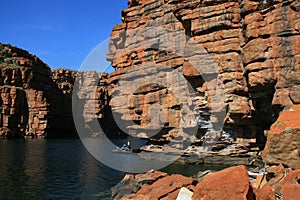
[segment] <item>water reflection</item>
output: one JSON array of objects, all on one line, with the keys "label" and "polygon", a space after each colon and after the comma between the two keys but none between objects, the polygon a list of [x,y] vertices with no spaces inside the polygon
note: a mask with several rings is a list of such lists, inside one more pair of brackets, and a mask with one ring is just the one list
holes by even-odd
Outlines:
[{"label": "water reflection", "polygon": [[102,165],[88,154],[79,140],[0,140],[0,166],[1,170],[0,179],[0,199],[79,199],[107,199],[110,195],[110,188],[116,184],[123,178],[124,174]]},{"label": "water reflection", "polygon": [[[110,189],[123,179],[125,174],[119,171],[110,168],[102,164],[89,154],[82,144],[80,140],[0,140],[0,199],[110,199],[111,195]],[[186,165],[175,163],[161,170],[170,173],[181,173],[185,175],[191,176],[195,174],[199,171],[210,169],[218,170],[226,166]],[[120,157],[111,158],[114,162],[121,161]],[[151,164],[156,162],[152,160],[148,160],[149,166],[146,167],[151,168]],[[133,162],[141,162],[138,159]],[[130,162],[135,159],[129,158]]]}]

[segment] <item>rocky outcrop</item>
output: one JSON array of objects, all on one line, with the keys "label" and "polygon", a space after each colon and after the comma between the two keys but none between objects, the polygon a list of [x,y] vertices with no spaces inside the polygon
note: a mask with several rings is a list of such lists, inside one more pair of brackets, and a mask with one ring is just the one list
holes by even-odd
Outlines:
[{"label": "rocky outcrop", "polygon": [[141,199],[141,197],[147,198],[150,199],[176,199],[182,187],[186,187],[193,188],[197,181],[192,178],[185,177],[181,175],[175,174],[176,175],[171,175],[160,179],[156,181],[152,184],[147,186],[142,187],[135,195],[128,196],[128,197],[124,199]]},{"label": "rocky outcrop", "polygon": [[156,171],[150,171],[144,174],[130,175],[126,175],[124,179],[116,186],[112,190],[112,194],[114,199],[176,199],[182,187],[184,187],[190,190],[193,190],[198,181],[192,178],[182,176],[178,174],[170,175],[162,172]]},{"label": "rocky outcrop", "polygon": [[5,138],[16,137],[54,137],[65,136],[72,132],[73,137],[75,135],[71,109],[71,92],[74,81],[74,72],[69,70],[59,69],[52,72],[49,66],[44,63],[38,58],[30,54],[26,51],[10,45],[0,44],[0,86],[1,96],[0,103],[1,105],[0,110],[1,114],[0,119],[0,135]]},{"label": "rocky outcrop", "polygon": [[[7,138],[23,137],[32,138],[48,138],[71,137],[78,137],[73,117],[73,111],[80,112],[77,116],[81,116],[77,123],[83,123],[85,128],[90,129],[93,123],[101,124],[102,130],[110,136],[121,131],[114,123],[113,117],[110,109],[109,102],[110,98],[108,92],[107,74],[90,71],[86,72],[81,72],[60,68],[51,71],[50,67],[41,61],[40,59],[26,51],[13,46],[0,43],[0,93],[1,91],[0,108],[1,112],[0,119],[0,137]],[[78,87],[79,85],[87,90],[74,90],[74,86]],[[92,130],[92,134],[99,134],[100,130]],[[72,107],[72,101],[76,102]],[[75,80],[79,84],[75,85]]]},{"label": "rocky outcrop", "polygon": [[154,135],[162,141],[169,141],[174,138],[188,138],[191,133],[200,138],[207,132],[223,131],[229,134],[242,145],[256,143],[262,148],[265,142],[264,131],[269,129],[276,120],[283,108],[299,103],[299,50],[298,45],[300,36],[298,24],[300,15],[298,2],[293,0],[265,1],[256,1],[252,0],[234,1],[223,0],[217,1],[190,1],[135,0],[129,2],[129,7],[122,12],[122,23],[115,26],[111,35],[110,46],[110,51],[107,57],[111,62],[116,71],[109,75],[107,81],[111,100],[109,104],[118,121],[123,120],[124,131],[134,133],[139,137],[150,137]]},{"label": "rocky outcrop", "polygon": [[[245,166],[235,166],[207,175],[203,178],[199,179],[185,177],[181,175],[168,175],[162,172],[152,171],[145,174],[131,175],[127,175],[116,187],[112,189],[114,199],[130,199],[134,200],[143,199],[178,199],[180,191],[185,191],[190,197],[186,199],[219,200],[237,199],[254,200],[274,200],[278,199],[293,200],[298,198],[300,190],[299,179],[299,170],[292,171],[289,169],[284,169],[281,171],[274,174],[270,168],[270,172],[267,174],[265,173],[258,175],[256,179],[249,178],[248,173],[250,173]],[[260,178],[262,175],[264,179],[267,177],[267,181],[263,183]],[[135,190],[128,190],[128,185]],[[280,166],[274,168],[281,168]],[[144,183],[142,187],[142,182]]]},{"label": "rocky outcrop", "polygon": [[46,94],[51,88],[51,79],[50,77],[51,71],[49,67],[36,57],[31,55],[26,51],[7,45],[0,44],[0,48],[1,52],[0,56],[1,76],[0,80],[1,92],[1,126],[4,131],[1,135],[4,137],[18,137],[26,135],[32,135],[41,136],[45,135],[45,129],[48,125],[47,118],[49,108],[46,99]]},{"label": "rocky outcrop", "polygon": [[256,199],[257,200],[276,200],[276,195],[271,186],[269,186],[259,189],[255,189],[254,191]]},{"label": "rocky outcrop", "polygon": [[125,196],[126,195],[135,193],[139,190],[144,186],[150,185],[159,179],[160,179],[169,175],[168,174],[163,172],[155,171],[150,171],[144,174],[139,174],[135,175],[131,174],[130,175],[126,175],[121,182],[112,189],[112,195],[115,199],[119,199]]},{"label": "rocky outcrop", "polygon": [[296,105],[288,109],[282,113],[276,122],[272,125],[271,129],[268,133],[268,139],[265,148],[263,152],[263,158],[265,163],[270,164],[283,164],[287,166],[291,167],[295,169],[300,169],[300,118],[299,120],[300,112],[300,105]]}]

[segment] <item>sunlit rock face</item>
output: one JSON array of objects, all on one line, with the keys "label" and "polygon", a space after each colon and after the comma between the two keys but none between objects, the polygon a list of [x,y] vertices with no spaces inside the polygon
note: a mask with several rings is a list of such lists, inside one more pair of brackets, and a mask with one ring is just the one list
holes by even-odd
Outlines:
[{"label": "sunlit rock face", "polygon": [[86,128],[92,127],[93,122],[100,123],[101,131],[94,130],[95,135],[104,130],[108,135],[118,135],[124,133],[143,138],[149,138],[157,142],[167,142],[173,139],[180,141],[184,140],[195,141],[202,138],[207,133],[212,133],[213,137],[225,137],[230,140],[234,140],[243,145],[257,144],[260,148],[264,146],[266,140],[264,134],[277,119],[282,110],[300,102],[300,84],[299,13],[300,9],[298,1],[288,0],[268,1],[234,0],[230,1],[220,0],[216,1],[208,0],[199,1],[191,0],[131,0],[127,9],[122,10],[122,23],[114,26],[109,43],[109,51],[107,58],[116,70],[110,74],[101,74],[94,72],[79,73],[61,68],[51,72],[50,68],[36,57],[23,50],[7,45],[0,45],[1,84],[1,133],[3,137],[27,136],[56,137],[59,130],[70,135],[76,134],[72,118],[71,94],[76,80],[90,89],[82,93],[77,90],[73,96],[79,102],[78,107]]},{"label": "sunlit rock face", "polygon": [[1,116],[0,120],[1,124],[1,137],[22,137],[25,135],[29,135],[44,136],[47,125],[48,105],[46,99],[46,94],[51,88],[50,68],[39,59],[25,51],[18,48],[7,45],[0,44],[0,48],[1,52],[0,57],[0,61],[1,71],[0,75],[1,98]]},{"label": "sunlit rock face", "polygon": [[112,32],[107,58],[116,70],[107,77],[108,87],[108,93],[111,98],[109,105],[116,121],[124,132],[130,132],[143,137],[153,137],[157,132],[156,137],[160,140],[167,140],[178,137],[188,138],[193,135],[199,138],[208,131],[226,133],[243,145],[255,143],[262,147],[265,141],[264,131],[269,129],[284,108],[300,102],[299,93],[300,74],[299,67],[299,24],[300,10],[298,1],[253,1],[249,0],[239,1],[221,0],[217,1],[171,0],[150,0],[144,1],[134,0],[129,2],[129,8],[122,11],[122,23],[115,26]]},{"label": "sunlit rock face", "polygon": [[264,150],[262,155],[265,163],[270,164],[283,164],[292,168],[296,169],[300,169],[300,151],[299,146],[300,148],[300,118],[299,120],[300,112],[300,105],[295,105],[281,114],[277,121],[271,126],[271,130],[268,133],[268,139]]},{"label": "sunlit rock face", "polygon": [[0,135],[5,138],[16,137],[25,137],[35,138],[74,136],[76,133],[73,123],[71,104],[71,94],[76,72],[64,69],[58,69],[52,72],[49,66],[44,63],[37,57],[32,55],[26,51],[10,45],[5,45],[0,43],[0,89],[1,93],[0,102],[1,107],[0,124]]}]

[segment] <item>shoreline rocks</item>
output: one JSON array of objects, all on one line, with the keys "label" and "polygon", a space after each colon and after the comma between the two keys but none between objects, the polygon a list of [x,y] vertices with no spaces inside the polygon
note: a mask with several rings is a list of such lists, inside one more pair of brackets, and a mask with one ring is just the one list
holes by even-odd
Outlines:
[{"label": "shoreline rocks", "polygon": [[233,165],[250,165],[259,164],[254,161],[259,161],[258,156],[259,158],[259,150],[252,151],[244,147],[234,145],[230,145],[230,148],[226,148],[226,144],[223,149],[214,150],[214,151],[210,150],[206,150],[201,146],[197,146],[193,145],[184,150],[174,148],[170,148],[167,146],[161,146],[149,145],[141,147],[141,152],[137,155],[143,159],[151,160],[151,159],[164,161],[170,159],[170,161],[176,159],[175,162],[191,164],[210,164]]},{"label": "shoreline rocks", "polygon": [[[300,191],[300,171],[298,170],[284,169],[284,171],[274,174],[271,172],[260,175],[256,175],[254,179],[249,177],[249,171],[245,166],[239,165],[216,172],[208,173],[199,179],[184,176],[176,174],[170,175],[157,171],[150,171],[145,174],[127,175],[116,187],[112,189],[114,199],[130,200],[149,199],[153,199],[175,200],[180,194],[183,189],[189,197],[186,199],[191,199],[195,200],[199,199],[206,200],[234,200],[238,199],[251,200],[274,200],[278,199],[295,200],[299,197]],[[267,181],[263,184],[261,184],[261,175]],[[145,184],[141,185],[141,175]],[[133,190],[128,190],[129,184],[131,188],[136,188]],[[151,181],[146,181],[148,179]]]},{"label": "shoreline rocks", "polygon": [[[226,200],[230,199],[261,200],[275,200],[279,199],[292,200],[298,199],[300,194],[300,169],[298,168],[299,160],[299,154],[294,157],[293,152],[299,150],[299,143],[298,134],[292,134],[298,131],[299,125],[299,116],[300,109],[299,105],[295,105],[283,112],[278,119],[277,122],[272,125],[271,129],[268,133],[268,140],[265,149],[262,153],[263,159],[266,164],[260,162],[259,167],[251,166],[247,167],[243,165],[228,168],[218,172],[213,172],[207,171],[198,173],[197,179],[195,178],[193,184],[188,185],[184,185],[171,191],[165,190],[158,186],[172,184],[171,177],[176,177],[180,179],[173,180],[179,182],[186,179],[181,176],[170,175],[172,176],[164,176],[163,180],[155,182],[151,185],[144,186],[139,190],[123,196],[119,199],[138,199],[142,198],[149,199],[176,199],[182,188],[188,189],[188,193],[193,195],[188,198],[193,200],[200,199],[205,200],[222,199]],[[157,153],[166,152],[166,149],[153,146],[143,149]],[[226,155],[220,155],[220,164],[224,164],[228,158],[229,153]],[[206,163],[198,157],[191,158],[195,163],[200,164]],[[238,165],[243,159],[237,156],[237,159],[230,164]],[[202,157],[212,161],[214,165],[218,159],[214,159],[208,155],[211,158]],[[155,195],[151,192],[151,188],[155,188]],[[176,151],[170,152],[175,155]],[[185,161],[183,163],[194,163]],[[217,154],[221,152],[214,152]],[[154,159],[152,157],[147,159]]]}]

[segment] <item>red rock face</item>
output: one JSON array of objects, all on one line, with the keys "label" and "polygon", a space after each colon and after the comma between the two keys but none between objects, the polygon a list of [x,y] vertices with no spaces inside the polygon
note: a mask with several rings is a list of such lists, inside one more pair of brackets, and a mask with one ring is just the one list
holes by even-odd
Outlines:
[{"label": "red rock face", "polygon": [[75,72],[69,70],[59,69],[52,72],[48,66],[35,56],[31,55],[27,51],[8,45],[0,44],[0,89],[1,93],[0,102],[1,106],[0,109],[1,113],[0,120],[0,133],[1,137],[22,137],[26,136],[31,137],[54,137],[66,136],[70,134],[74,136],[76,134],[73,122],[71,106],[71,91],[73,87],[75,76]]},{"label": "red rock face", "polygon": [[[241,1],[213,0],[195,1],[159,0],[131,0],[128,8],[122,11],[122,23],[114,26],[111,37],[107,59],[112,62],[115,72],[104,76],[94,88],[97,93],[76,94],[81,103],[80,108],[83,113],[83,120],[89,127],[92,122],[99,121],[106,133],[125,132],[135,132],[137,137],[152,137],[151,133],[158,133],[152,140],[167,142],[173,138],[190,139],[190,132],[198,138],[210,130],[227,132],[242,145],[257,143],[261,148],[265,143],[264,130],[268,130],[283,108],[300,103],[300,67],[299,29],[300,10],[298,1],[290,0],[267,1],[245,0]],[[1,74],[0,78],[2,109],[1,121],[4,135],[14,134],[46,136],[45,130],[53,133],[64,130],[62,124],[71,124],[67,129],[72,129],[70,99],[70,92],[74,79],[74,72],[60,69],[52,73],[47,65],[25,51],[5,45],[1,45]],[[88,87],[102,75],[89,72],[82,82]],[[91,109],[87,109],[90,105],[94,105]],[[15,88],[12,92],[11,87]]]},{"label": "red rock face", "polygon": [[135,200],[144,199],[177,199],[180,187],[185,187],[193,193],[192,199],[195,200],[199,199],[204,200],[243,200],[241,199],[250,200],[275,200],[281,195],[283,199],[290,200],[295,200],[299,198],[300,187],[299,183],[300,179],[299,169],[293,171],[285,169],[285,173],[279,172],[275,177],[270,179],[266,186],[258,189],[257,188],[253,189],[249,180],[247,168],[244,166],[235,166],[206,176],[201,180],[197,180],[179,175],[170,175],[157,171],[151,171],[144,174],[130,175],[126,175],[124,179],[115,187],[112,190],[114,199],[131,199]]},{"label": "red rock face", "polygon": [[[157,171],[152,172],[148,172],[145,174],[132,175],[128,175],[123,179],[121,183],[112,189],[114,199],[130,199],[134,200],[147,199],[155,200],[156,199],[176,199],[179,193],[181,188],[184,187],[188,188],[189,190],[193,190],[197,182],[195,179],[176,174],[172,175],[168,175],[164,173]],[[116,189],[120,189],[118,195]],[[121,189],[120,186],[124,186]],[[139,189],[136,191],[134,190]]]},{"label": "red rock face", "polygon": [[[300,15],[298,1],[258,1],[244,0],[240,3],[223,0],[217,2],[213,1],[149,1],[130,1],[128,9],[122,10],[123,23],[115,26],[111,35],[110,46],[110,51],[107,57],[116,69],[108,78],[108,91],[112,98],[110,105],[115,113],[127,123],[126,129],[132,129],[139,133],[143,133],[143,129],[153,130],[162,129],[166,130],[161,138],[168,140],[173,137],[180,136],[184,137],[187,129],[193,128],[195,122],[199,124],[199,130],[200,134],[209,130],[218,128],[213,127],[215,122],[225,123],[223,129],[228,132],[242,144],[247,144],[254,142],[265,144],[263,131],[268,129],[276,119],[283,108],[300,102],[299,93],[300,78],[299,73],[299,21]],[[224,90],[224,99],[217,99],[215,88],[209,87],[212,81],[204,78],[213,71],[211,61],[216,68],[216,75],[210,75],[221,80]],[[200,48],[205,51],[205,58],[200,63],[200,73],[193,60],[196,55],[201,55]],[[121,88],[126,84],[126,79],[132,80],[140,87],[128,86],[126,90]],[[187,82],[196,92],[194,96],[185,89]],[[164,71],[173,72],[178,76],[170,76],[162,75]],[[188,54],[181,55],[177,46],[183,47]],[[218,107],[216,103],[224,102],[225,106]],[[225,111],[225,117],[217,115]],[[184,109],[194,107],[194,110]]]},{"label": "red rock face", "polygon": [[48,125],[47,118],[49,108],[46,99],[46,93],[51,89],[50,68],[39,59],[25,51],[12,46],[0,44],[0,48],[1,52],[0,57],[1,76],[0,80],[1,94],[1,121],[0,119],[2,129],[6,130],[3,137],[22,137],[25,135],[45,136],[45,130]]},{"label": "red rock face", "polygon": [[[136,174],[138,175],[130,174],[126,175],[122,181],[112,189],[112,195],[114,199],[121,199],[128,198],[132,197],[137,199],[141,197],[141,195],[138,195],[134,194],[144,186],[150,185],[158,180],[168,176],[168,174],[163,172],[155,171],[150,171],[144,174]],[[143,196],[145,196],[145,197],[141,199],[147,198],[144,194]],[[146,196],[150,198],[153,198],[149,196]]]},{"label": "red rock face", "polygon": [[171,195],[175,197],[177,197],[177,196],[179,192],[182,187],[186,187],[193,184],[196,181],[192,178],[188,178],[181,175],[173,175],[162,178],[151,185],[150,186],[146,186],[140,189],[137,193],[137,195],[144,195],[151,196],[151,198],[158,199]]},{"label": "red rock face", "polygon": [[253,192],[249,180],[246,166],[238,166],[236,167],[232,167],[219,172],[214,173],[206,177],[196,186],[195,191],[193,198],[195,200],[210,200],[214,199],[223,200],[234,200],[238,199],[243,200],[241,199],[247,200],[254,199]]},{"label": "red rock face", "polygon": [[285,178],[281,184],[281,188],[280,192],[284,197],[284,199],[289,200],[294,200],[299,199],[300,193],[300,183],[299,185],[300,179],[300,170],[296,170],[294,171],[289,173],[286,178]]},{"label": "red rock face", "polygon": [[265,148],[263,152],[263,158],[265,163],[272,164],[279,164],[281,163],[286,165],[295,169],[300,169],[300,140],[299,136],[300,132],[300,118],[299,120],[300,112],[300,105],[296,105],[287,110],[281,114],[277,121],[272,125],[271,129],[268,133],[268,139]]},{"label": "red rock face", "polygon": [[276,195],[271,186],[269,186],[259,189],[255,189],[254,191],[256,199],[257,200],[276,200]]},{"label": "red rock face", "polygon": [[[90,123],[96,121],[101,123],[105,132],[116,133],[110,112],[107,108],[109,99],[107,88],[107,75],[94,72],[80,72],[60,68],[51,72],[50,68],[38,58],[21,49],[0,43],[0,90],[1,94],[0,99],[0,137],[6,138],[13,137],[30,137],[34,138],[39,137],[43,138],[56,137],[73,137],[77,135],[73,118],[72,101],[72,97],[80,102],[74,109],[81,112],[82,117],[81,121],[89,128]],[[75,76],[87,90],[79,93],[77,89],[73,97],[72,93],[75,81]],[[89,109],[92,105],[93,109]],[[95,130],[96,133],[100,130]]]}]

